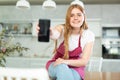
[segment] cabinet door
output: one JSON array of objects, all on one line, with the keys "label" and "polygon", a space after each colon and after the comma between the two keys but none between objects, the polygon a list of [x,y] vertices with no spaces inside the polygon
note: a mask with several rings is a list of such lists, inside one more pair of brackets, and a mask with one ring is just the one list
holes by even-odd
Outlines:
[{"label": "cabinet door", "polygon": [[118,59],[103,59],[103,66],[102,71],[105,72],[120,72],[120,67],[119,69],[120,64],[120,60]]},{"label": "cabinet door", "polygon": [[7,58],[6,59],[6,67],[11,67],[24,68],[28,68],[30,65],[30,60],[25,58],[19,58],[13,57],[9,57]]},{"label": "cabinet door", "polygon": [[38,68],[45,67],[46,63],[49,59],[50,58],[31,58],[30,63],[30,67],[33,68]]},{"label": "cabinet door", "polygon": [[96,37],[101,37],[102,33],[102,30],[100,20],[95,20],[89,19],[91,20],[87,20],[89,29],[92,31],[94,32],[92,33],[94,33]]}]

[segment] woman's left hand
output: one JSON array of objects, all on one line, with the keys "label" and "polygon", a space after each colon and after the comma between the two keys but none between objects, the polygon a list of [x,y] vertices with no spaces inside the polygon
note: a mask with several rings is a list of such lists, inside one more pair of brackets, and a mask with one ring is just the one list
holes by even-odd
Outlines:
[{"label": "woman's left hand", "polygon": [[56,66],[60,64],[64,63],[65,60],[61,58],[59,58],[57,59],[56,60],[54,63],[54,66]]}]

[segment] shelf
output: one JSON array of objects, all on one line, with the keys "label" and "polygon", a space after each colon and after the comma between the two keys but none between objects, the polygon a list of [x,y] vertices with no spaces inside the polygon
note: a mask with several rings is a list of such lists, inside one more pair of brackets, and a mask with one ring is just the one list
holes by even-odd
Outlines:
[{"label": "shelf", "polygon": [[32,34],[32,26],[33,28],[32,23],[27,22],[23,23],[19,22],[16,23],[15,21],[14,23],[12,22],[8,23],[2,23],[3,27],[3,31],[4,29],[6,31],[6,35],[9,35],[10,34],[16,37],[17,36],[31,36]]}]

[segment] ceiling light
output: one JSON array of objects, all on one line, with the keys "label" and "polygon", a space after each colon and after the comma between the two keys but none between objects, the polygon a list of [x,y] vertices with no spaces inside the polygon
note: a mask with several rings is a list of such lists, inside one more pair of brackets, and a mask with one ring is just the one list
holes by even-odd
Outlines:
[{"label": "ceiling light", "polygon": [[26,0],[19,0],[18,2],[17,0],[16,6],[17,8],[22,9],[30,9],[30,3]]},{"label": "ceiling light", "polygon": [[42,8],[48,9],[55,8],[56,8],[56,3],[52,0],[47,0],[43,2]]},{"label": "ceiling light", "polygon": [[71,6],[73,4],[77,4],[81,6],[83,9],[84,7],[84,3],[82,1],[78,0],[75,0],[71,2]]}]

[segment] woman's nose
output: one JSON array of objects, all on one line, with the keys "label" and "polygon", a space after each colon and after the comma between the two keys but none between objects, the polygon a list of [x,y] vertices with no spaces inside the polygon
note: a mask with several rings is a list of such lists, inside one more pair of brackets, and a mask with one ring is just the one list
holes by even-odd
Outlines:
[{"label": "woman's nose", "polygon": [[74,16],[74,19],[78,19],[78,16]]}]

